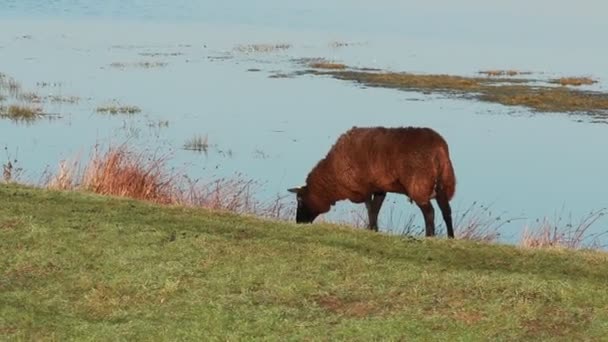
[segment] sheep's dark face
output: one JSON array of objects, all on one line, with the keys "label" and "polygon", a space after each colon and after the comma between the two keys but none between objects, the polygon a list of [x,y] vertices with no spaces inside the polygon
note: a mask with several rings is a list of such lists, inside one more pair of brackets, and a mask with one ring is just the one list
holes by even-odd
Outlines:
[{"label": "sheep's dark face", "polygon": [[315,210],[314,210],[311,204],[310,196],[305,186],[298,188],[294,188],[287,190],[296,194],[297,201],[296,222],[299,223],[312,223],[316,217],[321,213]]}]

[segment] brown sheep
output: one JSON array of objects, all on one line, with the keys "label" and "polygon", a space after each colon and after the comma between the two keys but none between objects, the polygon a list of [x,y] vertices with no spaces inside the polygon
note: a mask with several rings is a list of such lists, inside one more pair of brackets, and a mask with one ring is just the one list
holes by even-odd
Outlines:
[{"label": "brown sheep", "polygon": [[426,236],[435,236],[434,211],[431,200],[435,198],[445,221],[449,238],[454,238],[450,203],[455,191],[456,180],[448,149],[448,145],[441,135],[429,128],[413,127],[403,127],[395,128],[375,127],[363,128],[353,127],[339,137],[324,159],[320,160],[308,175],[305,186],[288,190],[297,194],[297,205],[296,223],[311,223],[319,215],[328,211],[337,201],[347,199],[354,203],[361,203],[365,202],[368,214],[368,228],[377,231],[378,214],[387,192],[404,194],[421,209],[424,216]]}]

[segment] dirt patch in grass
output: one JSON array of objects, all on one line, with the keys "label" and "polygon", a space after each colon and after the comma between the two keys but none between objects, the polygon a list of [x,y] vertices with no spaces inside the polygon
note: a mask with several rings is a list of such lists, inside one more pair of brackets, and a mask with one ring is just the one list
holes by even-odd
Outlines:
[{"label": "dirt patch in grass", "polygon": [[453,314],[453,318],[468,325],[474,325],[481,321],[484,317],[479,312],[475,311],[472,311],[463,310],[456,312]]},{"label": "dirt patch in grass", "polygon": [[335,314],[350,317],[361,318],[379,314],[387,308],[372,301],[356,301],[346,300],[334,295],[323,295],[315,297],[314,301],[318,304],[317,305],[325,310]]},{"label": "dirt patch in grass", "polygon": [[84,299],[81,308],[91,319],[109,319],[119,315],[130,307],[136,307],[146,302],[149,295],[142,291],[124,286],[117,285],[113,287],[103,284],[98,284],[92,288],[84,295]]},{"label": "dirt patch in grass", "polygon": [[587,113],[599,117],[608,117],[608,93],[602,92],[578,90],[565,87],[556,87],[538,80],[518,77],[504,77],[500,76],[474,77],[434,74],[416,74],[412,73],[364,70],[346,67],[345,70],[319,70],[311,69],[300,71],[294,75],[304,74],[308,75],[327,76],[342,80],[355,82],[370,87],[379,87],[420,92],[427,94],[442,94],[462,98],[502,104],[509,106],[523,106],[537,112]]},{"label": "dirt patch in grass", "polygon": [[18,329],[14,327],[0,327],[0,335],[12,335],[17,333],[18,331]]},{"label": "dirt patch in grass", "polygon": [[[59,271],[59,267],[51,262],[49,262],[43,265],[39,265],[31,263],[25,263],[17,266],[9,270],[3,274],[4,284],[7,288],[17,288],[22,287],[32,281],[47,277]],[[0,283],[0,289],[3,287]]]},{"label": "dirt patch in grass", "polygon": [[0,222],[0,230],[11,230],[15,229],[19,226],[23,224],[23,221],[19,219],[11,219],[7,220]]},{"label": "dirt patch in grass", "polygon": [[526,319],[521,323],[527,337],[535,338],[551,336],[553,337],[560,336],[572,336],[579,333],[582,338],[581,331],[584,331],[584,327],[589,325],[593,314],[592,312],[580,310],[578,311],[567,311],[558,307],[549,307],[541,310],[537,314],[538,318]]}]

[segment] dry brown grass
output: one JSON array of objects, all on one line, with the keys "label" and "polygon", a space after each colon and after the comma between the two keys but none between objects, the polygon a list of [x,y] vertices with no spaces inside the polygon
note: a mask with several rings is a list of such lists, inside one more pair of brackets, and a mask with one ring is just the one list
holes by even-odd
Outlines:
[{"label": "dry brown grass", "polygon": [[[157,203],[199,207],[285,220],[291,220],[295,213],[292,196],[288,194],[263,201],[256,197],[260,184],[239,174],[206,182],[191,179],[168,167],[169,156],[130,151],[126,145],[119,145],[102,152],[96,147],[88,163],[82,168],[78,158],[60,163],[58,172],[47,179],[45,185],[49,188],[67,190],[84,190],[106,195],[128,197]],[[590,227],[599,221],[608,212],[607,208],[591,212],[575,225],[571,218],[568,222],[543,220],[537,227],[528,227],[522,237],[521,246],[535,248],[549,247],[580,248],[584,247],[599,248],[599,239],[603,234],[590,234]],[[493,242],[499,241],[502,226],[519,218],[502,219],[502,214],[493,213],[488,206],[474,204],[462,212],[454,215],[455,233],[459,239]],[[366,227],[367,217],[364,208],[359,206],[353,209],[345,220],[334,222],[361,227]],[[403,234],[419,236],[423,233],[413,222],[420,216],[410,215],[406,222]],[[394,220],[394,212],[389,212],[389,220]],[[328,221],[320,216],[319,222]],[[387,225],[394,229],[393,224]]]},{"label": "dry brown grass", "polygon": [[[455,234],[458,239],[488,242],[496,242],[500,240],[502,226],[524,218],[503,218],[504,214],[494,213],[489,206],[485,206],[474,201],[469,207],[460,212],[454,211],[453,216]],[[389,230],[390,232],[401,236],[424,237],[423,218],[417,209],[408,214],[403,213],[396,204],[401,201],[383,204],[380,226],[381,231]],[[366,229],[368,222],[367,212],[364,206],[357,205],[338,213],[339,219],[329,219],[322,215],[315,221],[347,225],[359,229]],[[445,234],[445,226],[439,213],[435,218],[436,230],[436,235]]]},{"label": "dry brown grass", "polygon": [[15,121],[32,122],[39,118],[43,116],[42,109],[41,107],[30,105],[14,105],[14,104],[7,107],[0,106],[0,116]]},{"label": "dry brown grass", "polygon": [[[3,74],[0,74],[0,93],[5,92],[7,96],[0,94],[0,101],[10,101],[10,105],[0,106],[0,117],[2,117],[17,121],[29,123],[44,116],[48,118],[58,117],[60,115],[53,115],[44,112],[43,105],[48,102],[57,103],[65,103],[72,104],[77,103],[80,99],[76,96],[50,95],[43,96],[35,92],[25,90],[19,82],[14,79]],[[45,82],[38,82],[37,86],[46,86],[52,84]],[[53,83],[53,86],[59,86],[60,84]]]},{"label": "dry brown grass", "polygon": [[442,75],[423,75],[407,73],[387,72],[338,71],[320,71],[318,72],[310,72],[319,75],[329,75],[338,79],[355,81],[370,86],[394,88],[425,91],[429,90],[462,91],[475,91],[480,89],[482,83],[486,79],[482,78],[477,79],[458,76]]},{"label": "dry brown grass", "polygon": [[15,99],[20,101],[33,102],[37,103],[42,102],[42,98],[36,93],[24,90],[21,84],[16,80],[3,74],[0,74],[0,91],[5,90],[11,98]]},{"label": "dry brown grass", "polygon": [[562,77],[562,78],[551,80],[551,83],[559,84],[563,86],[571,85],[572,86],[591,85],[595,83],[597,83],[597,81],[589,77]]},{"label": "dry brown grass", "polygon": [[485,70],[479,71],[479,74],[483,74],[492,77],[504,76],[508,76],[527,75],[531,74],[531,72],[515,70],[511,69],[512,70],[504,70],[496,69],[494,70]]},{"label": "dry brown grass", "polygon": [[9,153],[8,147],[4,147],[6,158],[6,162],[2,162],[2,178],[1,180],[5,183],[15,182],[20,180],[23,172],[23,168],[19,166],[19,162],[17,157],[13,157],[11,153]]},{"label": "dry brown grass", "polygon": [[[529,248],[541,248],[556,247],[572,249],[586,248],[603,249],[602,239],[608,231],[594,234],[590,233],[591,226],[595,225],[608,213],[608,209],[599,209],[591,212],[575,223],[570,216],[567,222],[561,218],[551,221],[547,219],[540,221],[538,225],[526,227],[520,241],[521,246]],[[523,221],[525,217],[505,217],[505,213],[495,212],[489,206],[474,202],[463,210],[455,210],[453,214],[454,230],[457,239],[478,241],[489,243],[495,243],[500,241],[503,227],[515,221]],[[415,211],[408,216],[402,217],[403,213],[396,209],[395,203],[385,204],[381,217],[384,222],[380,224],[382,232],[387,229],[392,233],[403,236],[420,238],[424,236],[423,221],[419,213]],[[346,225],[360,229],[366,229],[368,220],[367,212],[363,206],[355,206],[339,214],[340,219],[329,219],[322,215],[315,221]],[[440,216],[436,216],[436,235],[445,234],[445,227]]]},{"label": "dry brown grass", "polygon": [[340,315],[340,316],[361,318],[371,316],[379,315],[383,313],[387,313],[391,311],[393,305],[388,300],[384,302],[365,300],[360,300],[341,298],[334,295],[325,294],[315,296],[314,301],[320,308],[331,313]]},{"label": "dry brown grass", "polygon": [[0,73],[0,90],[6,90],[9,94],[10,96],[15,97],[16,97],[21,93],[22,89],[21,84],[14,79],[4,74]]},{"label": "dry brown grass", "polygon": [[105,195],[111,195],[127,197],[151,201],[157,203],[167,204],[172,203],[174,175],[168,174],[164,171],[166,157],[160,156],[150,157],[144,154],[129,151],[125,145],[109,149],[105,152],[101,152],[96,148],[91,159],[81,173],[78,160],[73,161],[69,163],[65,162],[61,163],[58,174],[47,185],[52,188],[63,189],[74,189],[78,188]]},{"label": "dry brown grass", "polygon": [[328,69],[341,70],[346,69],[346,64],[327,62],[314,62],[316,63],[312,63],[309,65],[313,68],[320,69]]},{"label": "dry brown grass", "polygon": [[257,199],[254,195],[259,184],[238,174],[231,178],[223,178],[206,182],[195,181],[166,166],[170,156],[131,151],[126,145],[110,147],[103,153],[97,145],[88,163],[82,168],[79,158],[69,161],[62,161],[56,174],[48,176],[45,185],[49,188],[65,190],[84,190],[101,194],[133,198],[161,204],[173,204],[221,210],[244,214],[252,214],[270,218],[287,219],[295,213],[290,196],[280,196],[264,201]]},{"label": "dry brown grass", "polygon": [[531,87],[522,85],[496,87],[493,91],[485,91],[485,93],[477,98],[480,100],[499,103],[511,106],[525,106],[541,112],[581,112],[594,113],[597,115],[604,115],[608,109],[608,94],[596,92],[588,92],[564,88],[538,87]]},{"label": "dry brown grass", "polygon": [[83,183],[81,179],[78,179],[78,177],[83,177],[79,174],[81,173],[80,164],[79,160],[76,158],[70,161],[68,160],[63,160],[59,162],[57,173],[53,175],[47,175],[48,178],[45,182],[46,187],[51,189],[62,190],[74,190],[78,186]]},{"label": "dry brown grass", "polygon": [[605,208],[598,210],[592,211],[581,219],[579,222],[574,222],[570,216],[566,221],[562,217],[552,220],[545,218],[538,222],[536,226],[526,228],[523,233],[521,238],[520,245],[529,248],[536,248],[557,247],[574,249],[587,248],[600,248],[600,239],[606,232],[598,234],[590,234],[589,229],[608,212]]},{"label": "dry brown grass", "polygon": [[9,183],[14,181],[19,178],[18,177],[22,171],[22,169],[17,167],[16,166],[11,160],[8,160],[7,162],[2,165],[3,172],[2,175],[2,181],[5,183]]},{"label": "dry brown grass", "polygon": [[74,104],[79,102],[80,98],[77,96],[69,96],[53,95],[49,95],[44,98],[44,99],[54,103],[63,103]]},{"label": "dry brown grass", "polygon": [[112,104],[108,105],[104,105],[97,107],[96,111],[99,113],[120,114],[135,114],[141,112],[140,108],[136,106],[132,106],[115,104]]},{"label": "dry brown grass", "polygon": [[302,71],[295,74],[310,74],[322,76],[329,76],[337,79],[356,82],[371,87],[380,87],[427,93],[436,93],[512,106],[526,106],[533,110],[543,112],[582,112],[602,116],[608,116],[608,93],[587,91],[537,84],[538,80],[518,78],[488,77],[470,77],[447,75],[433,75],[391,72],[364,71],[360,70],[310,70]]},{"label": "dry brown grass", "polygon": [[471,205],[460,213],[454,213],[454,229],[456,237],[460,239],[490,242],[494,242],[498,241],[501,235],[501,228],[505,225],[517,220],[521,220],[523,218],[503,218],[504,213],[496,213],[491,210],[491,206],[487,206],[473,202]]}]

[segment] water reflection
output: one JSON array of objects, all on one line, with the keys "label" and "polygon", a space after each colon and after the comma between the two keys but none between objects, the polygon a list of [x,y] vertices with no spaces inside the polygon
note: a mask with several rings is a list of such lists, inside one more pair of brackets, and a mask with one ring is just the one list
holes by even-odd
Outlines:
[{"label": "water reflection", "polygon": [[[462,19],[468,9],[481,15],[490,9],[472,0],[466,8],[445,8],[438,13],[422,6],[395,21],[384,19],[367,24],[368,14],[379,11],[360,4],[333,3],[285,4],[270,0],[254,4],[183,2],[182,6],[154,6],[160,2],[86,4],[79,2],[62,12],[61,1],[45,4],[28,1],[2,2],[0,8],[4,28],[0,33],[1,70],[42,96],[79,97],[79,102],[44,103],[45,112],[61,114],[61,120],[35,122],[27,126],[0,119],[0,146],[19,153],[19,162],[30,179],[39,179],[44,169],[55,166],[59,160],[87,154],[93,145],[128,142],[138,147],[171,152],[176,168],[187,164],[190,177],[209,179],[241,172],[264,183],[260,195],[269,197],[301,184],[312,167],[327,152],[339,134],[353,126],[402,125],[431,126],[448,140],[459,184],[453,204],[456,214],[465,212],[475,201],[492,207],[494,216],[529,219],[529,223],[564,208],[575,217],[608,205],[604,194],[608,189],[602,181],[608,171],[606,125],[575,122],[576,118],[559,114],[532,114],[524,109],[376,88],[365,88],[331,79],[303,76],[296,78],[270,78],[274,73],[294,71],[293,59],[322,57],[351,65],[433,73],[473,74],[482,69],[505,68],[546,72],[547,77],[594,74],[601,82],[594,86],[604,90],[608,74],[602,58],[608,50],[594,40],[606,25],[599,17],[576,10],[573,18],[580,20],[580,25],[552,27],[551,35],[561,36],[578,49],[562,49],[563,40],[545,39],[550,33],[533,30],[554,19],[542,15],[536,22],[514,10],[516,5],[502,5],[510,16],[523,16],[525,20],[512,31],[504,29],[512,18],[503,17],[493,26],[486,26],[494,17],[475,16],[476,24]],[[399,196],[390,196],[381,215],[381,227],[407,227],[412,214],[420,225],[418,210]],[[141,108],[141,113],[130,115],[100,115],[95,108],[113,100]],[[223,152],[198,153],[182,149],[187,140],[201,134]],[[506,240],[515,239],[528,220],[520,220],[501,226]],[[237,47],[288,43],[290,47],[274,51],[252,51]],[[342,203],[327,217],[339,219],[357,207]],[[447,21],[436,28],[419,17],[425,13]],[[386,1],[390,8],[400,9],[386,15],[398,17],[404,13],[405,6]],[[119,17],[122,21],[83,20],[92,15]],[[113,62],[129,66],[163,62],[162,67],[111,67]],[[348,20],[337,13],[346,8]],[[152,22],[148,18],[163,18],[162,23]],[[175,18],[188,18],[188,22],[175,22]],[[316,25],[306,24],[314,16]],[[460,14],[452,19],[450,10]],[[52,88],[41,84],[61,84]]]}]

